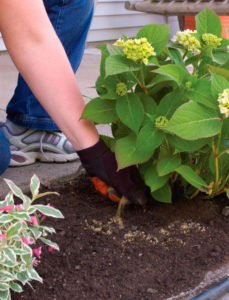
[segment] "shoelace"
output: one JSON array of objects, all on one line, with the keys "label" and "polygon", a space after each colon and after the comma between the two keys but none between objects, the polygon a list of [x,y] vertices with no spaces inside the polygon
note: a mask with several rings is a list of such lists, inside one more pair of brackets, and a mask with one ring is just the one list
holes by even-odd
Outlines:
[{"label": "shoelace", "polygon": [[43,156],[47,161],[48,159],[48,157],[45,153],[43,149],[43,140],[46,134],[46,132],[45,132],[41,135],[40,142],[40,151]]}]

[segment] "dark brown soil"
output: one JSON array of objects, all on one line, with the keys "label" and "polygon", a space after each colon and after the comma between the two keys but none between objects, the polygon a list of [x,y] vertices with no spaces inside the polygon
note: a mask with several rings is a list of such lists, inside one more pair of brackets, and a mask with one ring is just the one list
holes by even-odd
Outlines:
[{"label": "dark brown soil", "polygon": [[43,249],[42,258],[37,270],[44,281],[44,285],[33,281],[34,293],[28,285],[22,294],[13,294],[13,299],[54,300],[109,299],[114,300],[119,299],[132,300],[145,299],[162,300],[194,287],[201,282],[206,272],[217,268],[229,262],[229,245],[228,241],[229,223],[229,218],[221,215],[222,208],[229,203],[225,197],[213,200],[183,200],[177,194],[173,205],[151,202],[144,208],[127,206],[123,214],[123,227],[113,219],[116,213],[117,205],[96,192],[88,178],[83,175],[74,181],[50,188],[62,194],[59,198],[51,196],[44,201],[50,202],[64,213],[65,220],[47,219],[46,224],[53,226],[58,233],[51,238],[62,248],[60,252]]}]

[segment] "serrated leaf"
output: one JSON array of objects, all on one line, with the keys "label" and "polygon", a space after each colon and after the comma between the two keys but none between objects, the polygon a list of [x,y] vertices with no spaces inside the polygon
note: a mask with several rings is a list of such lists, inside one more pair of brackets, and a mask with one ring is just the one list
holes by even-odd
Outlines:
[{"label": "serrated leaf", "polygon": [[215,66],[208,64],[206,64],[206,67],[210,72],[220,75],[225,78],[225,79],[229,81],[229,70],[225,68]]},{"label": "serrated leaf", "polygon": [[86,106],[82,115],[82,118],[85,118],[94,122],[102,124],[111,123],[117,120],[118,116],[115,109],[116,103],[116,101],[97,98],[96,98],[92,100],[86,105]]},{"label": "serrated leaf", "polygon": [[221,125],[220,118],[218,112],[209,108],[202,106],[197,103],[191,101],[184,104],[179,107],[174,114],[165,129],[165,130],[170,132],[184,139],[191,140],[195,140],[199,139],[213,136],[217,134],[221,131]]},{"label": "serrated leaf", "polygon": [[182,67],[185,67],[185,64],[182,56],[179,50],[175,48],[169,47],[168,48],[168,52],[170,57],[175,64]]},{"label": "serrated leaf", "polygon": [[115,149],[117,161],[118,163],[118,169],[121,169],[126,167],[129,166],[144,162],[148,160],[153,152],[154,151],[142,151],[138,150],[136,146],[137,140],[137,136],[133,134],[131,134],[126,137],[119,139],[116,143]]},{"label": "serrated leaf", "polygon": [[146,184],[150,188],[151,192],[152,193],[157,190],[164,186],[168,180],[169,178],[169,176],[167,175],[163,176],[159,176],[155,167],[154,166],[149,166],[145,172],[144,176],[144,180]]},{"label": "serrated leaf", "polygon": [[207,8],[203,10],[195,17],[196,21],[196,28],[199,35],[202,36],[202,34],[206,33],[210,33],[216,35],[217,37],[221,37],[222,35],[222,27],[221,22],[218,16],[211,10]]},{"label": "serrated leaf", "polygon": [[229,88],[229,81],[227,80],[222,76],[213,73],[211,74],[212,78],[212,83],[211,87],[212,93],[217,99],[220,92],[221,94],[225,88],[226,89]]},{"label": "serrated leaf", "polygon": [[132,71],[138,71],[141,67],[141,66],[136,64],[133,60],[128,59],[125,57],[121,55],[114,55],[112,56],[108,56],[105,61],[105,70],[106,76],[114,75]]},{"label": "serrated leaf", "polygon": [[192,88],[187,91],[186,94],[188,98],[189,99],[201,104],[207,107],[212,108],[214,109],[218,107],[218,104],[215,98],[213,96],[212,98],[211,89],[211,84],[209,80],[205,79],[199,79],[192,87]]},{"label": "serrated leaf", "polygon": [[186,68],[180,66],[174,65],[165,65],[155,70],[155,72],[163,75],[175,81],[178,85],[179,86],[181,86],[185,84],[185,82],[187,82],[191,76],[186,69]]},{"label": "serrated leaf", "polygon": [[158,201],[164,203],[172,203],[172,192],[169,184],[167,182],[164,186],[157,190],[151,193],[152,197]]},{"label": "serrated leaf", "polygon": [[144,109],[140,99],[137,94],[127,94],[119,99],[117,102],[116,106],[116,110],[117,114],[122,122],[136,133],[138,132],[138,130],[142,123],[144,118]]},{"label": "serrated leaf", "polygon": [[208,191],[208,186],[202,178],[197,174],[196,174],[192,168],[186,165],[182,165],[176,169],[176,173],[177,172],[189,183],[201,191],[206,192]]},{"label": "serrated leaf", "polygon": [[148,42],[153,46],[155,51],[157,55],[162,51],[167,44],[169,40],[169,35],[170,29],[168,25],[153,24],[149,24],[141,28],[139,32],[137,33],[136,38],[138,39],[143,37],[147,38]]},{"label": "serrated leaf", "polygon": [[58,218],[64,218],[63,214],[57,209],[46,205],[33,205],[34,209],[35,208],[43,214],[47,216]]},{"label": "serrated leaf", "polygon": [[163,176],[168,174],[174,171],[181,163],[181,158],[178,156],[165,156],[167,157],[163,157],[158,161],[157,166],[157,171],[159,175],[159,176]]}]

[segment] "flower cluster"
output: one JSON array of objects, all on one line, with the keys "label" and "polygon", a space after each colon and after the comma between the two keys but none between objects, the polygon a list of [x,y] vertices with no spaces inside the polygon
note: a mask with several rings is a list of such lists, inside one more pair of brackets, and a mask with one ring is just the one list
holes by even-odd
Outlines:
[{"label": "flower cluster", "polygon": [[168,124],[168,119],[164,116],[160,116],[156,118],[155,123],[156,128],[163,128],[167,126]]},{"label": "flower cluster", "polygon": [[127,94],[128,88],[127,90],[127,85],[125,83],[121,82],[119,82],[116,86],[116,94],[119,96],[123,96]]},{"label": "flower cluster", "polygon": [[202,35],[202,39],[206,45],[213,47],[211,48],[216,48],[221,45],[222,38],[218,38],[216,35],[208,33],[206,33]]},{"label": "flower cluster", "polygon": [[223,93],[220,93],[218,97],[219,106],[220,110],[221,113],[226,115],[226,117],[229,117],[229,88],[223,91]]},{"label": "flower cluster", "polygon": [[188,30],[180,31],[173,37],[173,41],[176,42],[178,42],[184,46],[189,50],[196,54],[199,54],[200,52],[199,48],[201,48],[201,45],[199,41],[193,34],[197,32],[195,31],[194,31],[187,29]]},{"label": "flower cluster", "polygon": [[148,41],[147,38],[142,38],[138,39],[128,39],[125,41],[122,39],[117,40],[115,44],[114,45],[121,47],[123,47],[124,52],[127,57],[127,58],[131,59],[135,61],[141,61],[145,64],[149,63],[148,62],[148,58],[156,54],[153,47],[151,45]]}]

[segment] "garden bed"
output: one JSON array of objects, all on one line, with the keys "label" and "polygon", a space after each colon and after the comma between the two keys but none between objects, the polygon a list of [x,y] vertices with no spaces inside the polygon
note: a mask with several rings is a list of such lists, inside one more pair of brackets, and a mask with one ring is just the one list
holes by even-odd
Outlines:
[{"label": "garden bed", "polygon": [[172,204],[164,204],[152,201],[145,209],[138,207],[127,207],[123,214],[123,227],[113,219],[117,210],[117,205],[106,199],[95,191],[88,177],[83,175],[73,181],[48,188],[48,190],[60,192],[60,197],[50,196],[43,200],[45,203],[49,202],[61,211],[66,216],[63,220],[48,218],[46,223],[55,228],[58,233],[51,238],[60,245],[60,252],[43,249],[41,262],[37,268],[38,272],[44,280],[44,285],[33,281],[34,293],[28,285],[22,294],[13,294],[13,300],[24,299],[68,300],[73,299],[155,299],[160,300],[165,299],[196,286],[202,281],[206,272],[219,268],[229,262],[229,245],[228,241],[229,223],[229,218],[222,216],[221,212],[224,206],[228,205],[228,201],[225,196],[212,200],[184,200],[177,192]]}]

